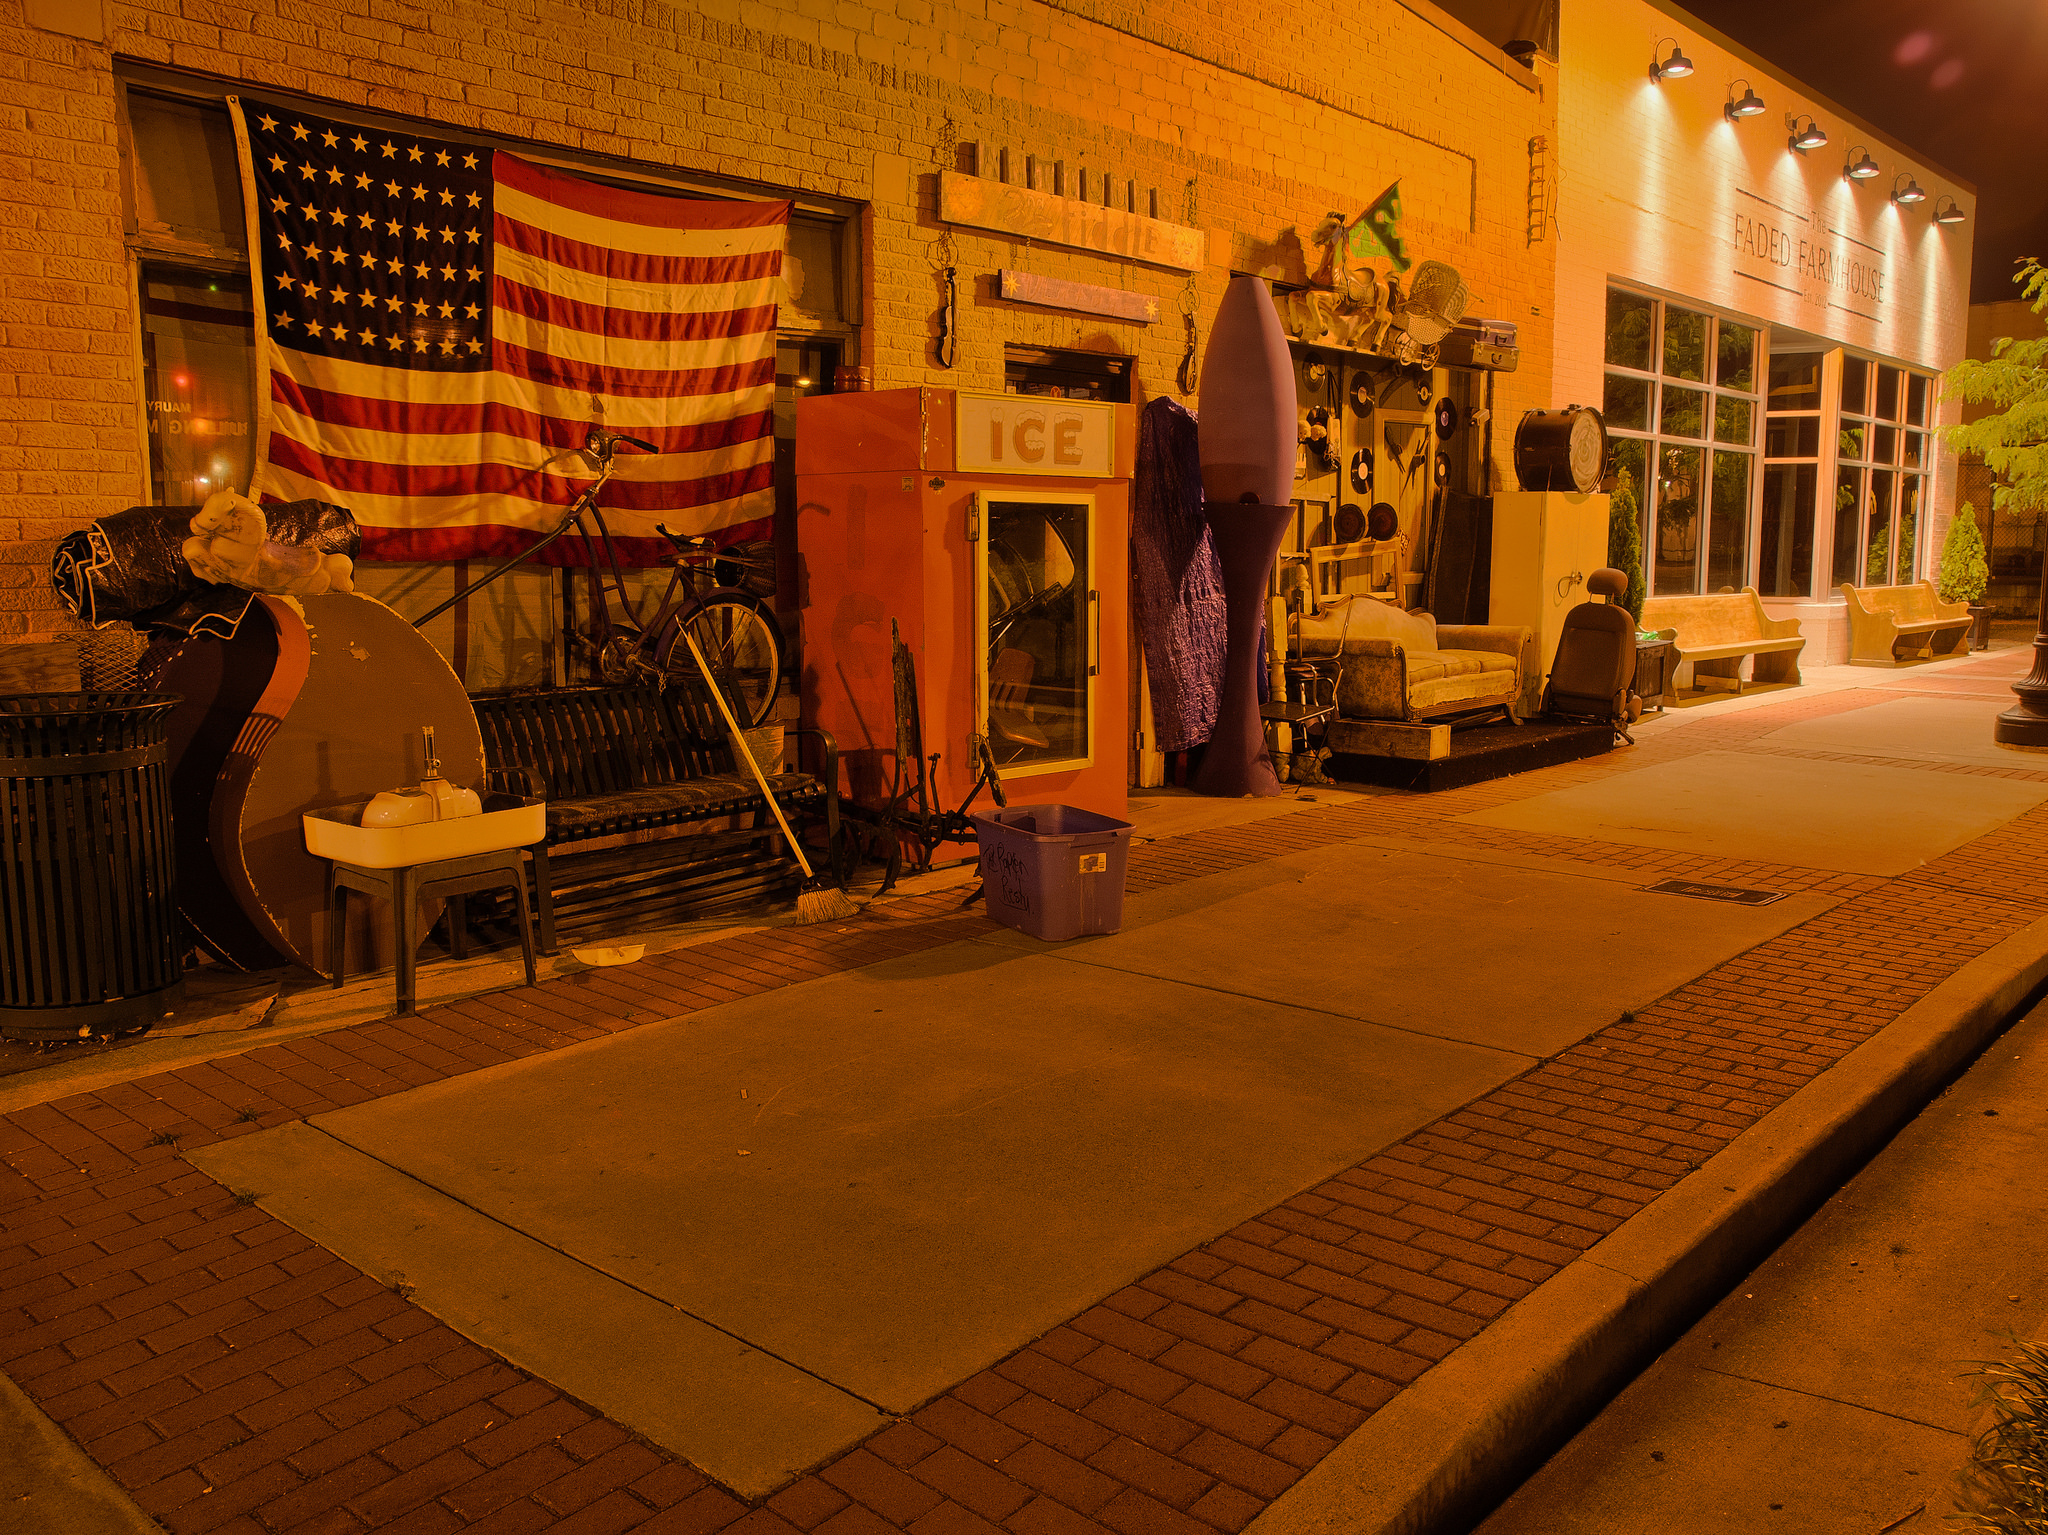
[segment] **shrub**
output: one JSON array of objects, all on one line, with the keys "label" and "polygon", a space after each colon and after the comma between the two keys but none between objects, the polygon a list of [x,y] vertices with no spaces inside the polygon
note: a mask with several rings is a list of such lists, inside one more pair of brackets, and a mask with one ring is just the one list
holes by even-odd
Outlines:
[{"label": "shrub", "polygon": [[1965,504],[1950,523],[1941,554],[1938,581],[1941,597],[1950,602],[1980,603],[1987,587],[1989,574],[1982,535],[1977,527],[1973,506]]},{"label": "shrub", "polygon": [[1973,1373],[1981,1382],[1977,1405],[1991,1407],[1994,1419],[1975,1442],[1972,1459],[1961,1474],[1960,1512],[1950,1517],[1950,1528],[1985,1535],[2037,1535],[2048,1528],[2048,1347],[2012,1337],[2013,1350],[2007,1360],[1984,1362]]},{"label": "shrub", "polygon": [[1639,512],[1629,472],[1623,469],[1611,498],[1608,557],[1609,566],[1625,573],[1628,578],[1628,589],[1621,603],[1628,608],[1636,625],[1640,628],[1646,589],[1641,557],[1642,549]]}]

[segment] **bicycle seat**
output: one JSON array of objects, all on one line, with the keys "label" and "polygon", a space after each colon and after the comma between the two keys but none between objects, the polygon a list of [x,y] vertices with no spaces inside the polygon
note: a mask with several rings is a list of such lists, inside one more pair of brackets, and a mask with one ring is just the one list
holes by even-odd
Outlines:
[{"label": "bicycle seat", "polygon": [[715,540],[708,535],[702,536],[679,534],[667,528],[665,524],[656,523],[656,528],[671,544],[677,551],[685,553],[701,553],[711,551],[715,546]]}]

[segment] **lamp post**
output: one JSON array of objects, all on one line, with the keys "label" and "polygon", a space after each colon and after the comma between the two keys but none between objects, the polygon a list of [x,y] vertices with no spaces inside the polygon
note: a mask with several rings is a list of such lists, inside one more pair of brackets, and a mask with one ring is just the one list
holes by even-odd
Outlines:
[{"label": "lamp post", "polygon": [[1999,746],[2018,751],[2048,751],[2048,560],[2044,560],[2042,588],[2037,613],[2037,633],[2033,641],[2034,655],[2032,667],[2027,677],[2011,687],[2020,701],[1999,715],[1994,725],[1994,742]]}]

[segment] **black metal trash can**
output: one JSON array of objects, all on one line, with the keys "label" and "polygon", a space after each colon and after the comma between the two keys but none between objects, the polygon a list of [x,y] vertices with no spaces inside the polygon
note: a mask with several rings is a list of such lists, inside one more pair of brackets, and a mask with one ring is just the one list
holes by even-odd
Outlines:
[{"label": "black metal trash can", "polygon": [[47,1041],[119,1033],[159,1017],[180,1000],[183,989],[168,778],[166,726],[179,695],[142,692],[0,695],[0,1037]]}]

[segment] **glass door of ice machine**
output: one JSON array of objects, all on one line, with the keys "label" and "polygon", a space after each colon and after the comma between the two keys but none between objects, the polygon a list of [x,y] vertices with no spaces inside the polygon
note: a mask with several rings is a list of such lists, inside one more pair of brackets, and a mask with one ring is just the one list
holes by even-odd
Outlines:
[{"label": "glass door of ice machine", "polygon": [[1071,493],[1004,492],[983,497],[981,537],[977,540],[978,712],[996,762],[1005,775],[1087,766],[1091,759],[1093,693],[1100,652],[1098,592],[1094,589],[1094,501]]}]

